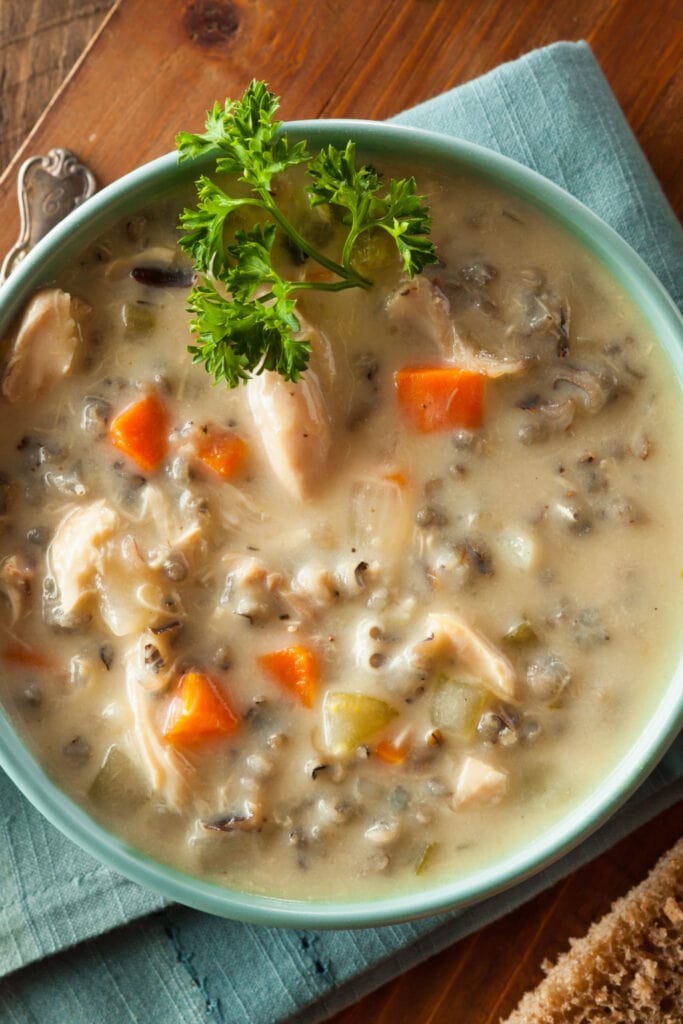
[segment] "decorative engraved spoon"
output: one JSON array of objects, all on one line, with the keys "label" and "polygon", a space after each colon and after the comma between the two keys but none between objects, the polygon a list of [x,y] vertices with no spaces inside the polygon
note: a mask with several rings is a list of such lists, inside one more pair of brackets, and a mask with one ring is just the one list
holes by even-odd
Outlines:
[{"label": "decorative engraved spoon", "polygon": [[18,176],[17,184],[21,221],[19,238],[7,254],[0,269],[0,285],[5,281],[12,271],[24,258],[33,246],[70,212],[94,194],[97,189],[97,184],[94,174],[68,149],[60,147],[49,151],[48,155],[31,157],[22,164]]}]

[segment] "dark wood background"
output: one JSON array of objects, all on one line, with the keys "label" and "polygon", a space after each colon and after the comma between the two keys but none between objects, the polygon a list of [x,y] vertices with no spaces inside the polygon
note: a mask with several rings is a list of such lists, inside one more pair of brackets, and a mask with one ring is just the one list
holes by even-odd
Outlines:
[{"label": "dark wood background", "polygon": [[[264,78],[284,97],[284,117],[331,116],[385,117],[542,45],[561,39],[588,39],[678,216],[683,213],[683,13],[678,0],[318,0],[0,0],[0,254],[17,238],[18,221],[14,194],[17,168],[24,156],[46,152],[53,145],[68,145],[92,166],[103,185],[142,161],[171,149],[176,129],[200,126],[204,109],[216,98],[239,94],[252,76]],[[540,981],[543,958],[552,958],[643,875],[680,835],[683,811],[680,806],[660,816],[610,852],[507,917],[482,930],[373,993],[335,1018],[335,1024],[494,1024],[512,1010],[524,990]]]}]

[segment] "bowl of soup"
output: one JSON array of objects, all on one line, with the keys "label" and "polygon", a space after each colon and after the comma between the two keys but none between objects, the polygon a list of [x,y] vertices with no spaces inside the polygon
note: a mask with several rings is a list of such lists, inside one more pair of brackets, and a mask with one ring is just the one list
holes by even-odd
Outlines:
[{"label": "bowl of soup", "polygon": [[[247,921],[321,927],[387,923],[465,905],[518,882],[569,850],[613,813],[655,765],[680,728],[682,587],[678,535],[683,507],[681,318],[655,278],[619,237],[574,199],[534,173],[487,150],[427,133],[366,122],[292,122],[288,132],[316,148],[350,139],[387,177],[414,174],[430,205],[439,262],[412,279],[380,244],[357,254],[374,287],[338,293],[302,291],[297,308],[311,348],[310,368],[295,384],[268,370],[233,390],[213,384],[189,355],[187,297],[195,272],[178,245],[178,215],[207,159],[180,168],[171,154],[110,185],[58,226],[17,269],[0,294],[2,350],[0,483],[3,529],[0,539],[0,761],[29,799],[71,839],[126,876],[190,906]],[[278,183],[280,200],[332,253],[340,225],[307,206],[302,175]],[[303,280],[316,273],[301,254],[283,247],[277,257],[288,276]]]}]

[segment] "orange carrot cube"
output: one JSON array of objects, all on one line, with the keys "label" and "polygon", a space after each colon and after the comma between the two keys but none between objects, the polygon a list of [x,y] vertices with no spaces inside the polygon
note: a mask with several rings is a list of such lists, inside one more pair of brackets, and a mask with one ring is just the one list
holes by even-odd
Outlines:
[{"label": "orange carrot cube", "polygon": [[12,641],[6,646],[2,652],[2,657],[5,661],[19,666],[50,670],[56,670],[56,665],[54,660],[49,654],[29,646],[19,641]]},{"label": "orange carrot cube", "polygon": [[377,743],[373,750],[374,755],[385,763],[394,765],[402,763],[406,758],[410,745],[408,734],[401,734],[392,738],[386,738]]},{"label": "orange carrot cube", "polygon": [[415,428],[423,433],[451,430],[462,427],[472,429],[482,426],[486,377],[482,374],[449,366],[415,366],[402,368],[396,373],[395,378],[399,401],[403,413]]},{"label": "orange carrot cube", "polygon": [[157,468],[167,455],[168,449],[168,417],[164,405],[156,395],[152,394],[126,407],[110,424],[110,437],[114,446],[130,457],[144,470],[150,472]]},{"label": "orange carrot cube", "polygon": [[248,452],[246,443],[237,435],[228,431],[209,431],[205,438],[199,443],[196,449],[197,457],[224,480],[230,480],[241,472],[245,464]]},{"label": "orange carrot cube", "polygon": [[318,658],[312,650],[302,645],[297,645],[260,656],[258,662],[282,687],[296,696],[305,707],[311,708],[316,698],[320,675]]},{"label": "orange carrot cube", "polygon": [[187,672],[181,677],[177,694],[171,705],[163,735],[165,740],[175,746],[191,746],[230,735],[239,728],[240,719],[227,700],[219,691],[215,682],[207,675],[201,671],[193,670]]}]

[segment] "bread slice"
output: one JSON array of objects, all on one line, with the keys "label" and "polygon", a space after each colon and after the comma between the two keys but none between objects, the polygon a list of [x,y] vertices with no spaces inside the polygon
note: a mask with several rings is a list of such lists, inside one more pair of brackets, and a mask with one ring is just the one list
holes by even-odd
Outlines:
[{"label": "bread slice", "polygon": [[655,1024],[683,1024],[683,842],[682,838],[658,863],[647,878],[624,897],[615,902],[610,912],[592,926],[585,937],[570,941],[570,951],[561,955],[555,966],[543,964],[547,976],[535,990],[525,994],[516,1009],[503,1024]]}]

